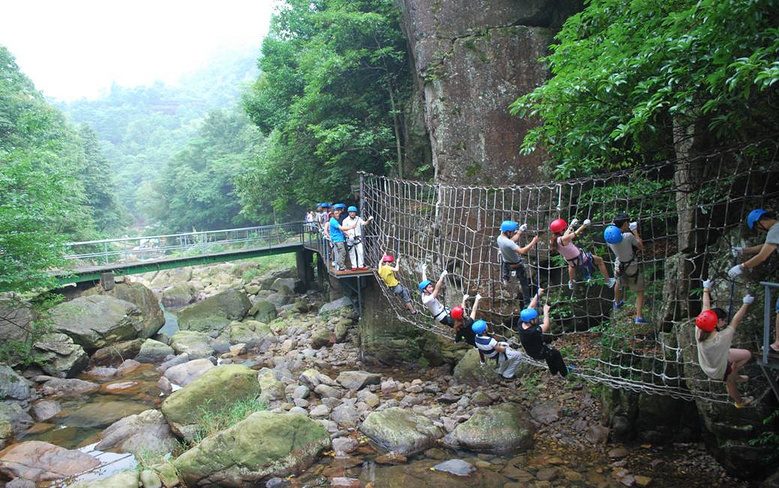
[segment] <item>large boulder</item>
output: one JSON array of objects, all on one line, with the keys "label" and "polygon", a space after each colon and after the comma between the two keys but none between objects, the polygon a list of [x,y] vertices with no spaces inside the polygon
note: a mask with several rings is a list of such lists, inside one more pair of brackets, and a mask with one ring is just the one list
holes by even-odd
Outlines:
[{"label": "large boulder", "polygon": [[230,325],[230,344],[246,344],[247,348],[252,349],[262,348],[263,344],[271,340],[275,340],[270,327],[265,323],[259,321],[248,320],[241,322],[232,322]]},{"label": "large boulder", "polygon": [[35,314],[29,303],[23,302],[17,300],[4,298],[0,300],[0,337],[5,341],[23,341],[27,339],[28,333],[32,328],[35,318]]},{"label": "large boulder", "polygon": [[529,420],[529,413],[514,403],[504,403],[496,406],[480,408],[465,422],[459,425],[443,439],[444,444],[454,448],[459,448],[473,451],[503,453],[524,451],[532,446],[533,428]]},{"label": "large boulder", "polygon": [[165,321],[164,314],[154,293],[148,288],[141,283],[137,282],[131,283],[117,283],[113,290],[109,292],[111,296],[134,304],[140,309],[144,322],[142,329],[138,332],[138,337],[143,338],[147,338],[153,336],[164,325]]},{"label": "large boulder", "polygon": [[343,386],[343,387],[353,391],[357,391],[369,385],[377,385],[381,383],[381,375],[377,373],[373,373],[362,371],[342,371],[335,380]]},{"label": "large boulder", "polygon": [[91,351],[128,339],[133,339],[143,332],[145,327],[144,318],[140,309],[132,303],[112,297],[103,295],[93,295],[80,297],[68,302],[58,305],[51,310],[51,318],[55,330],[66,334],[85,349]]},{"label": "large boulder", "polygon": [[13,436],[17,436],[23,433],[33,424],[33,420],[18,403],[14,402],[8,403],[0,403],[0,448],[4,447],[12,441]]},{"label": "large boulder", "polygon": [[220,332],[224,329],[234,320],[240,320],[246,316],[252,305],[245,292],[241,290],[229,289],[182,309],[177,313],[180,330],[188,330],[204,332]]},{"label": "large boulder", "polygon": [[142,345],[138,355],[135,358],[136,361],[143,363],[163,363],[167,357],[174,354],[173,348],[161,342],[151,339],[146,339]]},{"label": "large boulder", "polygon": [[186,306],[192,303],[195,299],[196,295],[196,291],[192,285],[186,282],[184,283],[178,283],[170,287],[163,290],[161,300],[163,305],[167,308],[178,308]]},{"label": "large boulder", "polygon": [[0,473],[10,478],[22,477],[36,483],[42,483],[76,475],[88,470],[100,467],[100,461],[94,457],[76,450],[69,450],[48,443],[36,441],[28,441],[13,445],[0,452]]},{"label": "large boulder", "polygon": [[319,315],[327,315],[342,309],[352,307],[352,303],[348,297],[343,297],[336,300],[327,303],[321,306],[318,312]]},{"label": "large boulder", "polygon": [[180,330],[172,336],[170,345],[176,354],[180,354],[187,353],[189,358],[194,359],[209,357],[214,354],[213,339],[203,332],[189,331]]},{"label": "large boulder", "polygon": [[220,366],[210,370],[184,388],[175,392],[162,403],[161,410],[172,429],[177,435],[190,439],[197,431],[197,421],[203,414],[203,410],[215,412],[222,410],[233,403],[240,400],[257,398],[261,392],[260,384],[257,379],[257,372],[245,366],[232,364]]},{"label": "large boulder", "polygon": [[443,431],[425,416],[409,410],[393,407],[381,411],[371,412],[358,429],[366,436],[382,451],[394,452],[407,456],[424,450],[434,445],[436,440],[443,436]]},{"label": "large boulder", "polygon": [[173,366],[165,370],[164,377],[172,383],[183,387],[191,383],[200,377],[208,371],[216,367],[209,359],[203,358],[197,359]]},{"label": "large boulder", "polygon": [[284,384],[275,377],[273,371],[267,368],[264,368],[258,372],[258,379],[261,389],[261,394],[259,398],[263,403],[268,404],[274,401],[284,400],[286,397],[285,388]]},{"label": "large boulder", "polygon": [[205,485],[235,487],[263,485],[265,480],[272,477],[284,477],[299,473],[311,465],[325,449],[330,448],[330,437],[323,425],[302,415],[256,412],[234,426],[205,439],[196,446],[178,457],[173,463],[186,486],[201,486]]},{"label": "large boulder", "polygon": [[[485,365],[481,365],[478,350],[474,348],[470,348],[456,365],[452,374],[458,382],[473,385],[475,386],[500,382],[500,377],[496,371],[496,364],[494,360],[487,360]],[[514,377],[521,377],[530,372],[534,371],[536,368],[529,363],[522,361],[518,366]]]},{"label": "large boulder", "polygon": [[44,382],[41,389],[42,393],[47,396],[66,397],[81,397],[98,391],[101,388],[99,384],[83,380],[72,378],[73,379],[51,378]]},{"label": "large boulder", "polygon": [[64,334],[58,333],[50,333],[42,336],[39,340],[34,343],[33,347],[37,356],[36,361],[44,372],[50,375],[60,377],[72,377],[77,375],[83,371],[89,364],[89,357],[82,347],[74,342],[72,338]]},{"label": "large boulder", "polygon": [[131,452],[137,457],[149,453],[170,453],[177,444],[177,440],[173,435],[162,413],[157,410],[147,410],[138,414],[125,417],[106,428],[100,435],[101,440],[94,448],[98,450],[103,451],[115,449],[121,452]]},{"label": "large boulder", "polygon": [[277,312],[276,305],[270,301],[264,300],[257,300],[248,313],[248,315],[254,317],[258,322],[268,323],[272,322],[277,316]]},{"label": "large boulder", "polygon": [[145,340],[139,338],[110,345],[97,350],[92,355],[92,362],[97,365],[105,365],[117,362],[121,362],[129,358],[134,358],[139,352]]},{"label": "large boulder", "polygon": [[5,399],[22,400],[27,400],[30,396],[30,386],[28,381],[5,364],[0,363],[0,401]]}]

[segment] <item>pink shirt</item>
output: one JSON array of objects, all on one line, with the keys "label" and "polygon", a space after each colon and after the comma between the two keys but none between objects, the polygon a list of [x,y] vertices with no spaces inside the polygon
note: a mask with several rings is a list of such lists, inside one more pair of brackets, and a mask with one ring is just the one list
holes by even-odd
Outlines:
[{"label": "pink shirt", "polygon": [[562,245],[562,237],[558,237],[557,242],[558,245],[557,249],[560,255],[561,255],[567,260],[573,260],[577,258],[581,252],[579,248],[573,244],[573,240],[566,245]]}]

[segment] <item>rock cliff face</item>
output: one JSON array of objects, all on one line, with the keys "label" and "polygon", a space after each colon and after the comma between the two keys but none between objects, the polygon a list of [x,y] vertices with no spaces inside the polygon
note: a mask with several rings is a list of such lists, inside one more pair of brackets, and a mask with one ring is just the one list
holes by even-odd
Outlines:
[{"label": "rock cliff face", "polygon": [[548,77],[548,70],[538,59],[547,54],[555,32],[566,18],[582,8],[579,0],[485,0],[463,1],[439,0],[396,0],[402,15],[402,25],[409,42],[415,77],[416,94],[424,110],[424,120],[430,142],[436,182],[459,184],[521,184],[542,179],[538,168],[546,155],[539,151],[529,156],[520,156],[519,150],[522,139],[534,123],[511,116],[508,111],[509,104],[541,83]]}]

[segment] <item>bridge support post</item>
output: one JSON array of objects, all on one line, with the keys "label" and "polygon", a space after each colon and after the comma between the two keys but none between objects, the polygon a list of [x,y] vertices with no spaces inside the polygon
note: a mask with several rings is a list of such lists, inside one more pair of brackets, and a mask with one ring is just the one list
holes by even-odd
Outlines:
[{"label": "bridge support post", "polygon": [[306,249],[302,249],[296,252],[296,263],[298,275],[298,279],[302,281],[306,289],[310,289],[314,282],[313,253],[312,251]]}]

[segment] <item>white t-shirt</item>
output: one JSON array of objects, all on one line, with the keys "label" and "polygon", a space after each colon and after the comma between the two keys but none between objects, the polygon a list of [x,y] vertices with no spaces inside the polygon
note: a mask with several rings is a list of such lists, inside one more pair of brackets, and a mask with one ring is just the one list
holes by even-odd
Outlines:
[{"label": "white t-shirt", "polygon": [[504,263],[518,263],[522,260],[519,254],[520,247],[511,239],[501,234],[497,239],[497,244],[502,255]]},{"label": "white t-shirt", "polygon": [[696,330],[696,340],[698,347],[698,358],[700,366],[706,375],[715,380],[723,380],[727,367],[729,350],[731,345],[735,329],[729,326],[723,330],[716,332],[706,340],[702,342],[698,340],[698,333]]},{"label": "white t-shirt", "polygon": [[355,237],[361,237],[362,233],[362,227],[366,222],[360,216],[356,216],[352,218],[348,216],[343,220],[342,225],[347,226],[351,226],[356,224],[356,228],[344,231],[345,235],[352,238]]},{"label": "white t-shirt", "polygon": [[768,230],[766,238],[765,243],[772,244],[777,246],[777,252],[779,252],[779,222],[777,222]]},{"label": "white t-shirt", "polygon": [[422,303],[427,306],[434,318],[438,318],[445,310],[444,306],[440,302],[436,297],[431,294],[423,294],[422,299]]}]

